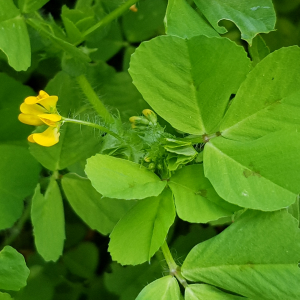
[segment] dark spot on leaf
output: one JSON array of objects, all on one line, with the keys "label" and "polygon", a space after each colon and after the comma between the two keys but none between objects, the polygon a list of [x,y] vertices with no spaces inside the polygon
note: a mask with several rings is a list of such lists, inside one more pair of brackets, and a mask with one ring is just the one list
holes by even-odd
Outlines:
[{"label": "dark spot on leaf", "polygon": [[206,197],[207,195],[207,190],[205,189],[203,189],[198,191],[194,194],[199,195],[203,197]]},{"label": "dark spot on leaf", "polygon": [[271,79],[274,80],[274,77]]},{"label": "dark spot on leaf", "polygon": [[246,168],[243,172],[244,177],[249,178],[247,177],[254,176],[261,177],[261,175],[259,171],[257,170],[252,170],[254,171],[247,169]]},{"label": "dark spot on leaf", "polygon": [[251,176],[252,175],[252,171],[247,169],[246,168],[243,172],[243,175],[247,178]]}]

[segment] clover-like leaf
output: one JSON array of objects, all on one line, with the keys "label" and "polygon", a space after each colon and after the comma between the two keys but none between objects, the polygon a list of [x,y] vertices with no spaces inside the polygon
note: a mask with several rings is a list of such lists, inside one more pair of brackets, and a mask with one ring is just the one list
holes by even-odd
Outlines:
[{"label": "clover-like leaf", "polygon": [[299,99],[300,95],[300,67],[298,63],[300,59],[300,47],[293,47],[283,48],[270,54],[259,63],[255,67],[248,75],[246,80],[242,84],[231,104],[220,126],[220,130],[223,136],[230,139],[244,141],[258,138],[268,133],[286,128],[290,128],[300,124],[300,103]]},{"label": "clover-like leaf", "polygon": [[220,234],[194,247],[188,255],[182,266],[182,273],[185,278],[195,282],[199,281],[242,295],[251,299],[274,300],[282,299],[289,300],[299,299],[300,295],[300,270],[298,265],[300,254],[300,234],[297,221],[285,210],[274,212],[261,212],[249,210],[243,214],[231,225]]},{"label": "clover-like leaf", "polygon": [[205,36],[196,36],[190,39],[184,39],[174,36],[162,36],[141,44],[132,57],[129,71],[137,88],[154,110],[175,128],[188,133],[200,135],[217,131],[219,123],[225,113],[231,94],[236,93],[240,85],[244,80],[250,69],[250,61],[247,57],[244,49],[227,39],[221,38],[209,38]]},{"label": "clover-like leaf", "polygon": [[87,160],[85,171],[95,189],[105,197],[130,200],[133,199],[142,199],[153,196],[157,196],[162,192],[166,185],[166,181],[161,181],[158,176],[139,164],[126,160],[105,155],[97,154]]},{"label": "clover-like leaf", "polygon": [[228,202],[244,207],[266,211],[277,210],[288,206],[295,202],[300,190],[300,175],[299,171],[300,165],[299,155],[300,139],[300,133],[296,130],[291,131],[281,131],[272,133],[254,141],[244,142],[234,141],[220,137],[213,139],[205,145],[204,154],[204,170],[205,176],[209,179],[219,195]]},{"label": "clover-like leaf", "polygon": [[226,28],[218,26],[218,22],[223,19],[230,20],[235,23],[241,32],[241,38],[245,40],[250,44],[252,43],[252,39],[259,33],[267,33],[273,30],[275,25],[276,17],[275,11],[271,0],[249,0],[245,1],[235,0],[213,0],[209,1],[203,0],[194,0],[194,1],[200,10],[215,29],[219,33],[223,34],[227,32]]}]

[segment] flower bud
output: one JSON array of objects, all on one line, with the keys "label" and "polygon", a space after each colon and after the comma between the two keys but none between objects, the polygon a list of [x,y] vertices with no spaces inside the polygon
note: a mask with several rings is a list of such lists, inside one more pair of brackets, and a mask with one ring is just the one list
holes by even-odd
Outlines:
[{"label": "flower bud", "polygon": [[157,116],[152,110],[148,109],[144,109],[142,112],[145,117],[151,122],[155,125],[157,122]]},{"label": "flower bud", "polygon": [[129,120],[132,124],[139,125],[149,125],[149,120],[148,120],[144,117],[140,116],[142,117],[138,116],[133,116],[129,118]]},{"label": "flower bud", "polygon": [[149,163],[149,161],[150,163],[152,159],[151,158],[151,157],[146,155],[144,158],[144,161]]},{"label": "flower bud", "polygon": [[155,163],[150,163],[148,167],[148,169],[153,170],[155,169]]}]

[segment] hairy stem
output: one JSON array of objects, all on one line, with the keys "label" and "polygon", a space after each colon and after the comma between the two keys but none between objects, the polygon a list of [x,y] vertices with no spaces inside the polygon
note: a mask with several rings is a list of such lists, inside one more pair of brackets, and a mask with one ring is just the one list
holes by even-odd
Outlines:
[{"label": "hairy stem", "polygon": [[161,247],[162,252],[165,258],[169,268],[170,274],[175,276],[178,280],[183,286],[185,289],[188,285],[186,281],[182,275],[181,272],[180,268],[175,262],[170,251],[166,241],[165,241],[163,245]]},{"label": "hairy stem", "polygon": [[97,124],[85,121],[74,119],[62,117],[63,122],[73,123],[75,124],[79,124],[91,127],[96,128],[111,135],[117,139],[121,141],[123,141],[123,139],[118,135],[112,131],[105,127]]},{"label": "hairy stem", "polygon": [[98,23],[91,27],[83,33],[83,35],[84,37],[91,33],[97,29],[102,27],[108,24],[120,16],[125,12],[133,5],[139,1],[137,0],[129,0],[114,10],[106,16],[100,21]]},{"label": "hairy stem", "polygon": [[76,78],[77,82],[89,101],[92,105],[98,114],[103,118],[105,122],[110,123],[114,123],[114,119],[112,116],[98,97],[97,95],[91,86],[85,75],[81,75],[77,77]]}]

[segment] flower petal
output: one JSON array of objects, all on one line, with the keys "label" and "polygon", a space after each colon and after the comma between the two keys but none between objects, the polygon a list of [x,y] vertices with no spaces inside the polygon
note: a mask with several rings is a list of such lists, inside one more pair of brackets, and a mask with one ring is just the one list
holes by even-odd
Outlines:
[{"label": "flower petal", "polygon": [[31,139],[36,143],[42,146],[49,147],[54,145],[58,143],[60,134],[59,131],[59,127],[50,127],[41,133],[34,133],[28,137],[28,139],[31,143]]},{"label": "flower petal", "polygon": [[49,97],[41,99],[38,103],[47,109],[50,113],[55,112],[56,112],[56,104],[58,100],[58,97],[56,96],[49,96]]},{"label": "flower petal", "polygon": [[27,103],[22,103],[20,107],[20,111],[25,114],[30,114],[35,115],[42,114],[47,112],[47,110],[41,106],[36,104],[31,105],[25,104]]},{"label": "flower petal", "polygon": [[58,123],[61,119],[61,116],[57,114],[39,114],[38,116],[43,122],[49,126],[56,127],[57,125],[57,121]]},{"label": "flower petal", "polygon": [[49,97],[49,93],[48,95],[45,91],[41,90],[40,89],[39,94],[37,97],[39,99],[41,99]]},{"label": "flower petal", "polygon": [[33,138],[33,134],[32,134],[28,136],[27,140],[32,143],[36,143],[35,142]]},{"label": "flower petal", "polygon": [[23,123],[28,125],[32,125],[36,126],[43,125],[44,123],[38,116],[30,114],[26,114],[20,113],[18,117],[19,121]]},{"label": "flower petal", "polygon": [[49,96],[46,92],[42,91],[40,91],[38,97],[30,96],[26,98],[25,97],[24,103],[28,105],[39,104],[43,106],[47,111],[51,113],[56,111],[56,104],[58,100],[58,97],[56,96]]}]

